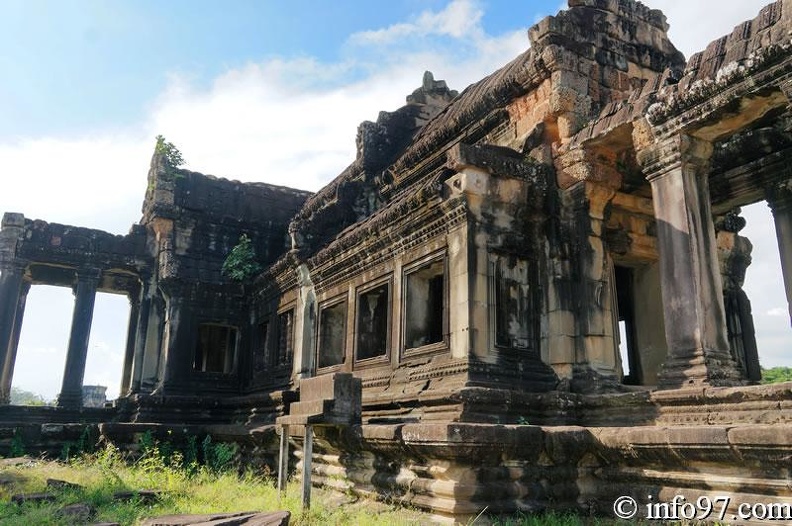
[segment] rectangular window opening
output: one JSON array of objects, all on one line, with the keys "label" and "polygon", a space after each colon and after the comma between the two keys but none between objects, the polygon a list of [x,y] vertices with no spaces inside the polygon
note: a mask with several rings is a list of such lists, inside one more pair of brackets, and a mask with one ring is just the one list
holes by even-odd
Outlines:
[{"label": "rectangular window opening", "polygon": [[378,357],[386,356],[388,347],[389,305],[389,291],[390,287],[388,282],[359,294],[357,300],[356,360],[365,360]]},{"label": "rectangular window opening", "polygon": [[289,310],[278,315],[278,344],[277,351],[273,357],[273,366],[279,367],[291,365],[293,353],[293,311]]},{"label": "rectangular window opening", "polygon": [[420,267],[406,275],[406,287],[405,348],[415,348],[443,341],[444,323],[445,293],[444,260],[437,260]]},{"label": "rectangular window opening", "polygon": [[228,374],[233,372],[236,358],[237,336],[237,329],[229,326],[210,324],[201,324],[198,331],[198,339],[193,367],[195,371]]},{"label": "rectangular window opening", "polygon": [[326,307],[320,308],[319,321],[318,358],[317,362],[319,368],[334,366],[342,364],[344,360],[346,317],[347,306],[346,302],[342,302]]}]

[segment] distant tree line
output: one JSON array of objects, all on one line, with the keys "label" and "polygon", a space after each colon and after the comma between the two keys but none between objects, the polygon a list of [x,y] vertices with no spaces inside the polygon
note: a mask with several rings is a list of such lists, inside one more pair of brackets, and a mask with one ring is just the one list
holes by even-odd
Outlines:
[{"label": "distant tree line", "polygon": [[768,384],[792,381],[792,367],[786,367],[780,366],[767,369],[762,368],[762,384]]},{"label": "distant tree line", "polygon": [[40,395],[36,393],[15,387],[12,386],[10,396],[10,403],[13,405],[19,405],[38,406],[49,405],[49,402]]}]

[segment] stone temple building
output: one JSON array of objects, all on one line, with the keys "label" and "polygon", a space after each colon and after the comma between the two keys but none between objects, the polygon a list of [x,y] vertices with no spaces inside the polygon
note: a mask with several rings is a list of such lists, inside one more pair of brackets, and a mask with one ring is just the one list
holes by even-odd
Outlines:
[{"label": "stone temple building", "polygon": [[[569,8],[532,26],[524,54],[458,94],[428,73],[402,108],[359,125],[356,160],[317,194],[264,184],[231,181],[171,167],[165,155],[153,155],[141,221],[123,236],[5,213],[0,234],[0,397],[7,403],[28,289],[37,283],[73,287],[76,302],[58,408],[0,407],[0,448],[15,431],[45,450],[82,425],[98,425],[99,433],[124,444],[144,430],[188,430],[239,442],[252,457],[271,464],[277,449],[276,418],[290,413],[302,378],[347,371],[362,381],[361,422],[344,428],[317,428],[313,457],[313,483],[402,501],[445,517],[461,519],[481,512],[569,508],[608,514],[616,497],[630,494],[638,500],[727,495],[738,501],[792,504],[792,384],[762,386],[750,302],[742,288],[752,244],[741,234],[740,206],[766,200],[773,212],[788,300],[792,294],[792,0],[778,0],[686,60],[668,39],[665,15],[633,0],[569,0]],[[131,307],[120,399],[98,410],[79,406],[95,292],[127,294]],[[240,240],[249,240],[259,270],[235,281],[223,272],[223,263]],[[628,364],[622,364],[619,343],[626,347]]]}]

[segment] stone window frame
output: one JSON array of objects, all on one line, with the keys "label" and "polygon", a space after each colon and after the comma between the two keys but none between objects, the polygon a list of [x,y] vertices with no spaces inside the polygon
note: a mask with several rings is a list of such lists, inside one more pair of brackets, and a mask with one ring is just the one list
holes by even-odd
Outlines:
[{"label": "stone window frame", "polygon": [[[322,301],[318,303],[317,310],[315,334],[315,347],[313,353],[316,373],[325,374],[343,369],[347,361],[348,351],[349,303],[348,293],[344,293]],[[345,313],[344,318],[344,326],[342,332],[343,337],[342,348],[343,355],[340,363],[321,367],[319,365],[319,350],[321,347],[321,328],[322,312],[327,309],[342,305]]]},{"label": "stone window frame", "polygon": [[[296,307],[295,303],[292,303],[277,310],[274,317],[275,338],[269,347],[271,351],[269,363],[272,370],[280,370],[293,367],[294,361],[295,333]],[[282,316],[291,313],[291,348],[288,353],[289,357],[287,361],[281,360],[281,353],[280,344],[283,328],[281,322]],[[272,323],[268,330],[273,330]]]},{"label": "stone window frame", "polygon": [[[228,322],[220,321],[212,319],[198,321],[195,333],[195,337],[193,345],[193,356],[191,368],[191,374],[203,377],[209,376],[227,378],[237,374],[239,368],[241,336],[241,332],[240,327]],[[229,371],[204,371],[195,368],[195,363],[200,337],[201,328],[206,326],[219,327],[233,329],[235,333],[232,352],[232,364]]]},{"label": "stone window frame", "polygon": [[[535,261],[527,256],[494,251],[488,252],[487,263],[488,325],[488,332],[489,348],[502,353],[522,354],[539,352],[539,336],[538,307],[539,303],[537,266]],[[530,289],[528,318],[526,322],[530,332],[527,347],[517,347],[510,345],[504,345],[498,342],[497,327],[497,284],[498,260],[511,257],[524,261],[527,265],[528,285]]]},{"label": "stone window frame", "polygon": [[[387,275],[360,286],[355,289],[354,316],[353,320],[354,324],[354,328],[352,346],[353,360],[354,368],[359,369],[391,364],[392,348],[393,312],[394,275],[391,273]],[[382,355],[362,359],[358,359],[359,313],[361,306],[360,296],[384,285],[387,285],[388,295],[386,321],[386,352]]]},{"label": "stone window frame", "polygon": [[[401,296],[399,300],[401,305],[400,324],[400,355],[401,361],[411,358],[448,352],[450,348],[449,335],[450,303],[449,278],[449,260],[446,247],[442,249],[412,261],[402,267],[401,278]],[[407,347],[406,339],[407,335],[407,288],[409,275],[436,262],[443,262],[443,302],[442,325],[442,341],[426,344],[418,347]]]}]

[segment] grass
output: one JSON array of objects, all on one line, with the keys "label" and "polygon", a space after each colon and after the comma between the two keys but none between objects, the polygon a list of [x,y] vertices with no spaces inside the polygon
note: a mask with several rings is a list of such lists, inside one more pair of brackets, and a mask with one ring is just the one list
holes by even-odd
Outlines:
[{"label": "grass", "polygon": [[[339,503],[337,495],[313,488],[311,510],[302,513],[299,483],[290,483],[281,501],[273,480],[247,473],[241,475],[230,471],[220,472],[197,466],[187,469],[167,465],[161,458],[149,456],[129,465],[111,445],[103,451],[66,462],[43,460],[34,460],[22,465],[2,468],[0,477],[0,525],[74,525],[74,518],[60,516],[59,510],[68,504],[85,503],[95,510],[90,520],[94,522],[117,522],[123,525],[134,525],[149,517],[185,513],[194,514],[228,512],[289,510],[293,514],[290,524],[299,525],[417,525],[427,523],[426,515],[413,510],[366,501]],[[149,504],[138,498],[126,502],[113,500],[113,493],[121,491],[138,491],[152,488],[162,492],[161,498]],[[48,492],[57,495],[57,501],[50,503],[27,503],[20,505],[9,502],[13,494]],[[82,489],[53,489],[45,487],[47,478],[64,480],[82,485]]]}]

